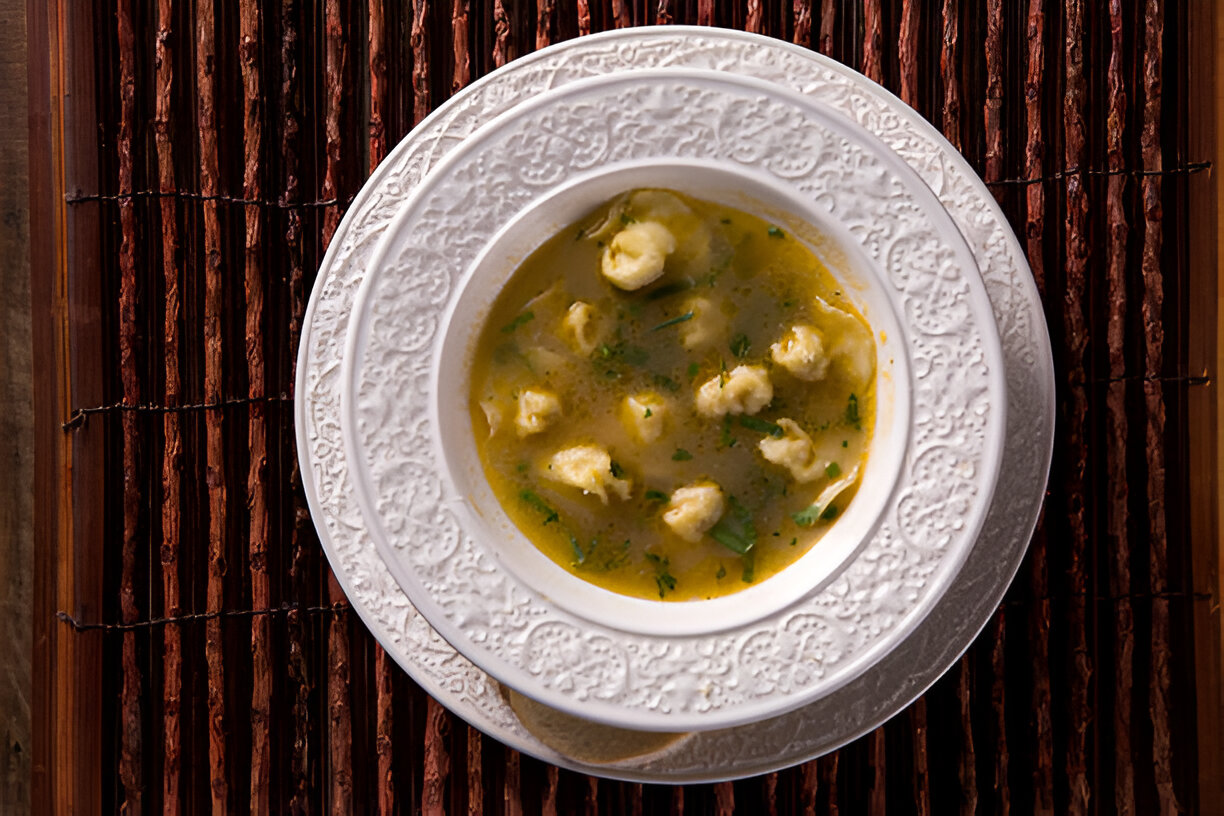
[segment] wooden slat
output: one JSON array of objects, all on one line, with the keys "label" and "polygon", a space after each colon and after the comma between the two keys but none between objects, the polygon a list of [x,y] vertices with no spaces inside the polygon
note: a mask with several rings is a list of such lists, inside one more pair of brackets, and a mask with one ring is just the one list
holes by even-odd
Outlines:
[{"label": "wooden slat", "polygon": [[883,45],[882,22],[882,11],[880,0],[864,0],[863,4],[864,16],[864,29],[862,73],[873,81],[879,83],[883,83],[882,57],[881,52]]}]

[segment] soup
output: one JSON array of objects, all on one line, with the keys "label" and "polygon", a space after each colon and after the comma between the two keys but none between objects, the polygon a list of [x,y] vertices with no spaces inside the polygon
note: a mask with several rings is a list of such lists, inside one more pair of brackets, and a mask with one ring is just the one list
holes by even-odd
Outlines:
[{"label": "soup", "polygon": [[510,519],[549,558],[586,581],[625,595],[671,601],[707,599],[735,592],[776,573],[810,550],[854,497],[869,445],[874,413],[876,349],[870,328],[814,253],[786,231],[748,213],[665,190],[638,190],[624,194],[548,240],[516,270],[494,303],[475,347],[469,406],[480,458],[488,481]]}]

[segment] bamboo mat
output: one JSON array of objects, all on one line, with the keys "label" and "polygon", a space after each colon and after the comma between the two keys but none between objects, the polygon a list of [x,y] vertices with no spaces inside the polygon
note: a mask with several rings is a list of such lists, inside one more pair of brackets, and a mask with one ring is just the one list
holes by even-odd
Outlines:
[{"label": "bamboo mat", "polygon": [[[1194,71],[1196,26],[1213,25],[1208,4],[1109,0],[795,0],[715,4],[709,0],[540,0],[191,2],[32,3],[30,53],[50,56],[32,69],[33,141],[32,188],[46,192],[32,207],[40,508],[36,578],[35,812],[438,813],[1003,813],[1218,813],[1219,736],[1217,590],[1194,570],[1215,523],[1196,478],[1214,448],[1197,435],[1209,382],[1196,315],[1215,253],[1197,254],[1211,155],[1193,124],[1204,103]],[[674,788],[593,780],[519,755],[453,718],[391,663],[348,607],[324,560],[303,501],[292,438],[293,366],[306,298],[329,239],[364,177],[410,128],[458,89],[516,56],[564,39],[617,27],[674,22],[740,28],[790,40],[863,70],[932,120],[982,175],[1022,240],[1044,299],[1058,369],[1058,435],[1044,518],[1016,583],[976,644],[926,696],[871,735],[805,766],[735,783]]]}]

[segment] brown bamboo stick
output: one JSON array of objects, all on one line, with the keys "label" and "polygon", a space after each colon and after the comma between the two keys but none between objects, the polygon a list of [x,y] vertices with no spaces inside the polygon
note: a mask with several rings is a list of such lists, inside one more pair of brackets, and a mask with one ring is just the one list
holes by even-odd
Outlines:
[{"label": "brown bamboo stick", "polygon": [[714,785],[715,805],[715,811],[718,816],[733,816],[735,809],[735,801],[734,788],[732,782],[721,782]]},{"label": "brown bamboo stick", "polygon": [[629,783],[624,786],[627,791],[628,807],[626,816],[642,816],[643,810],[643,785],[640,783]]},{"label": "brown bamboo stick", "polygon": [[812,0],[795,0],[793,7],[793,33],[792,42],[805,48],[811,48],[812,26]]},{"label": "brown bamboo stick", "polygon": [[674,19],[671,7],[671,0],[658,0],[656,15],[656,24],[661,25],[668,25],[673,23]]},{"label": "brown bamboo stick", "polygon": [[469,0],[453,0],[451,21],[452,25],[452,37],[454,64],[451,87],[451,94],[456,93],[468,84],[470,80],[470,67],[471,63],[468,42]]},{"label": "brown bamboo stick", "polygon": [[931,782],[930,778],[927,736],[928,728],[926,699],[925,696],[918,698],[910,708],[910,733],[913,744],[914,772],[913,783],[915,808],[918,816],[931,816]]},{"label": "brown bamboo stick", "polygon": [[1110,381],[1106,396],[1106,463],[1108,506],[1107,528],[1112,552],[1109,586],[1111,595],[1118,599],[1114,612],[1115,632],[1113,647],[1114,675],[1113,735],[1114,803],[1118,816],[1133,816],[1134,784],[1131,738],[1134,628],[1133,610],[1128,595],[1131,591],[1128,526],[1127,448],[1128,428],[1126,401],[1125,325],[1127,310],[1126,275],[1128,227],[1124,201],[1125,176],[1120,173],[1125,167],[1124,143],[1127,103],[1124,81],[1123,22],[1121,0],[1110,0],[1109,7],[1111,55],[1107,71],[1108,102],[1107,125],[1107,167],[1116,174],[1108,176],[1106,209],[1108,236],[1106,267],[1108,311],[1107,336]]},{"label": "brown bamboo stick", "polygon": [[[513,43],[511,37],[511,30],[508,15],[506,11],[504,0],[494,0],[493,8],[495,39],[493,53],[494,67],[500,67],[514,58]],[[415,86],[415,73],[414,75],[414,88]]]},{"label": "brown bamboo stick", "polygon": [[542,794],[541,811],[542,816],[557,816],[557,792],[559,780],[559,769],[553,765],[546,766],[544,790]]},{"label": "brown bamboo stick", "polygon": [[831,816],[839,816],[839,800],[838,779],[839,753],[834,752],[819,759],[821,772],[820,786],[825,792],[825,812]]},{"label": "brown bamboo stick", "polygon": [[775,771],[762,776],[762,794],[764,802],[766,816],[777,816],[778,812],[777,797],[778,775]]},{"label": "brown bamboo stick", "polygon": [[884,727],[879,726],[867,736],[868,767],[870,774],[870,781],[868,791],[868,812],[883,814],[887,812],[886,786],[887,767],[886,762],[886,749]]},{"label": "brown bamboo stick", "polygon": [[631,12],[625,0],[611,0],[612,13],[613,17],[614,27],[619,29],[628,27],[632,25],[632,21]]},{"label": "brown bamboo stick", "polygon": [[901,78],[900,96],[905,103],[916,109],[919,105],[918,96],[919,61],[918,57],[919,5],[917,0],[903,0],[898,39],[898,50]]},{"label": "brown bamboo stick", "polygon": [[883,79],[881,50],[883,41],[882,30],[882,9],[880,5],[880,0],[864,0],[863,4],[864,22],[864,33],[862,71],[865,76],[877,83],[882,83]]},{"label": "brown bamboo stick", "polygon": [[[1003,158],[1001,116],[1003,103],[1002,61],[1004,56],[1002,33],[1003,21],[1003,0],[986,0],[986,32],[984,42],[984,52],[987,76],[984,118],[986,145],[985,180],[989,183],[996,182],[1003,177]],[[1002,187],[992,187],[997,199],[1003,196]]]},{"label": "brown bamboo stick", "polygon": [[551,25],[553,13],[555,6],[554,0],[536,0],[536,33],[535,46],[536,50],[546,47],[551,43]]},{"label": "brown bamboo stick", "polygon": [[762,26],[762,5],[760,0],[747,0],[744,29],[751,33],[763,33]]},{"label": "brown bamboo stick", "polygon": [[[281,92],[279,96],[280,147],[284,162],[284,179],[280,202],[286,209],[286,221],[283,239],[289,276],[290,326],[290,349],[298,348],[306,302],[302,256],[302,228],[300,211],[291,205],[300,201],[300,181],[298,177],[298,143],[301,115],[300,101],[301,87],[298,60],[299,29],[297,0],[283,0],[281,7]],[[312,711],[311,698],[314,681],[309,659],[306,621],[299,610],[293,609],[287,614],[288,672],[293,691],[291,713],[293,736],[290,751],[290,813],[297,814],[310,813]],[[290,494],[293,498],[294,517],[290,532],[290,580],[294,598],[300,600],[307,598],[306,575],[308,553],[306,527],[310,520],[301,495],[301,479],[295,456],[290,460]],[[291,375],[286,387],[292,394],[295,382]],[[291,360],[291,368],[295,369],[297,361]]]},{"label": "brown bamboo stick", "polygon": [[591,25],[589,0],[577,0],[576,6],[577,10],[577,27],[579,36],[585,36],[591,34]]},{"label": "brown bamboo stick", "polygon": [[[196,6],[197,127],[199,143],[199,188],[202,195],[205,267],[204,336],[204,402],[220,402],[224,371],[222,348],[222,243],[217,201],[209,199],[219,194],[219,167],[214,98],[214,76],[216,60],[214,0],[199,0]],[[222,413],[210,410],[206,415],[206,453],[209,506],[209,536],[206,611],[213,614],[222,611],[224,600],[227,500]],[[212,617],[205,624],[205,649],[208,688],[207,692],[211,804],[214,814],[229,810],[229,783],[227,774],[224,654],[220,618]]]},{"label": "brown bamboo stick", "polygon": [[994,721],[995,753],[992,784],[995,802],[993,812],[1003,816],[1009,816],[1011,795],[1009,784],[1009,746],[1006,723],[1006,672],[1005,655],[1006,633],[1006,607],[1000,607],[995,614],[992,637],[991,660],[992,677],[991,692],[991,703]]},{"label": "brown bamboo stick", "polygon": [[[1144,49],[1143,70],[1144,98],[1141,145],[1144,174],[1142,185],[1144,216],[1144,238],[1142,261],[1144,288],[1142,311],[1145,333],[1145,376],[1144,387],[1146,414],[1145,440],[1148,463],[1147,483],[1150,591],[1155,595],[1169,592],[1167,560],[1168,532],[1166,524],[1164,458],[1165,409],[1161,382],[1164,334],[1161,319],[1163,303],[1163,277],[1160,265],[1163,213],[1161,199],[1163,160],[1160,138],[1163,72],[1164,3],[1160,0],[1146,0],[1144,11]],[[1172,747],[1169,712],[1169,696],[1171,687],[1169,614],[1167,598],[1155,597],[1152,603],[1151,660],[1149,694],[1153,747],[1153,773],[1161,816],[1181,812],[1172,778]]]},{"label": "brown bamboo stick", "polygon": [[599,811],[598,799],[599,789],[599,781],[598,777],[592,776],[588,776],[584,800],[584,813],[587,816],[596,816]]},{"label": "brown bamboo stick", "polygon": [[482,735],[475,727],[467,726],[467,790],[468,812],[471,816],[481,816],[484,812],[484,796],[482,750]]},{"label": "brown bamboo stick", "polygon": [[960,114],[961,98],[959,74],[960,65],[957,59],[957,48],[959,40],[959,7],[958,0],[943,0],[942,9],[942,29],[940,67],[944,90],[942,125],[943,134],[958,152],[962,149]]},{"label": "brown bamboo stick", "polygon": [[972,685],[972,666],[969,654],[961,656],[957,671],[957,698],[959,703],[960,725],[960,749],[958,757],[958,780],[961,793],[960,804],[960,813],[972,815],[978,811],[978,794],[976,768],[976,755],[972,725],[971,689]]},{"label": "brown bamboo stick", "polygon": [[834,0],[821,0],[821,16],[819,40],[819,51],[828,56],[833,56],[833,39],[835,27],[835,10],[836,6]]},{"label": "brown bamboo stick", "polygon": [[[120,201],[120,253],[119,332],[120,374],[124,403],[134,405],[141,404],[141,390],[136,358],[137,314],[136,256],[138,239],[134,199],[128,197]],[[141,674],[136,655],[136,632],[128,630],[123,635],[121,650],[122,671],[119,776],[123,787],[124,809],[129,812],[140,812],[142,808],[141,693]],[[122,415],[123,459],[123,535],[121,552],[120,615],[123,623],[134,623],[138,617],[134,582],[141,490],[139,475],[139,432],[136,413],[128,411]],[[118,182],[121,194],[133,191],[133,129],[136,116],[135,41],[130,0],[119,0],[116,11],[119,54],[120,116],[118,139]]]},{"label": "brown bamboo stick", "polygon": [[817,798],[820,791],[820,759],[813,759],[803,764],[799,770],[799,781],[798,794],[803,816],[817,816]]},{"label": "brown bamboo stick", "polygon": [[521,757],[518,751],[508,750],[505,759],[504,781],[503,786],[503,810],[504,816],[523,816],[521,789]]},{"label": "brown bamboo stick", "polygon": [[[268,520],[266,486],[267,451],[264,394],[263,318],[262,213],[257,207],[245,208],[245,248],[244,259],[246,311],[245,336],[249,399],[247,500],[249,515],[248,555],[253,609],[266,609],[271,607],[270,581],[267,569]],[[272,684],[272,663],[270,655],[270,619],[266,616],[253,616],[251,623],[252,686],[251,697],[251,757],[250,802],[251,813],[260,816],[270,813],[269,789],[271,762],[269,731]],[[260,72],[261,14],[256,0],[242,0],[239,17],[239,52],[244,96],[243,136],[244,156],[243,197],[257,201],[262,194],[259,174],[262,143],[262,83]]]},{"label": "brown bamboo stick", "polygon": [[[1087,639],[1087,614],[1088,570],[1085,564],[1087,541],[1084,480],[1087,463],[1085,420],[1089,408],[1084,388],[1072,387],[1066,401],[1066,447],[1069,463],[1065,475],[1070,540],[1068,573],[1070,582],[1069,613],[1068,617],[1070,726],[1067,743],[1066,771],[1069,788],[1068,813],[1078,816],[1087,813],[1092,799],[1087,739],[1091,714],[1090,692],[1092,661]],[[1085,355],[1089,333],[1085,310],[1088,255],[1087,232],[1088,196],[1079,173],[1065,178],[1066,215],[1065,240],[1064,344],[1067,373],[1072,382],[1084,383]],[[1085,155],[1086,128],[1084,120],[1086,85],[1083,69],[1084,12],[1082,0],[1067,0],[1064,9],[1064,61],[1065,75],[1063,109],[1064,159],[1066,168],[1081,168]]]},{"label": "brown bamboo stick", "polygon": [[414,123],[418,123],[428,115],[431,109],[431,103],[429,87],[429,52],[430,48],[428,18],[430,11],[429,0],[413,0],[412,5],[413,12],[410,34],[410,45],[412,53],[412,82],[414,105]]},{"label": "brown bamboo stick", "polygon": [[[1045,154],[1042,115],[1042,102],[1044,90],[1044,31],[1045,25],[1044,0],[1029,0],[1026,41],[1027,49],[1027,67],[1025,88],[1026,108],[1026,129],[1025,176],[1031,181],[1042,177]],[[1045,290],[1043,247],[1045,185],[1038,183],[1031,183],[1026,186],[1026,256],[1039,289],[1043,295]]]},{"label": "brown bamboo stick", "polygon": [[[703,26],[714,26],[714,0],[697,0],[697,24]],[[620,3],[623,9],[623,0],[613,0],[613,9],[615,10]]]},{"label": "brown bamboo stick", "polygon": [[445,793],[450,772],[450,758],[446,748],[446,741],[450,731],[450,720],[445,708],[430,696],[427,701],[427,708],[424,738],[424,773],[422,787],[421,809],[423,816],[441,816],[446,813]]},{"label": "brown bamboo stick", "polygon": [[[170,619],[181,615],[178,563],[180,516],[182,449],[179,414],[171,411],[163,413],[164,450],[162,464],[161,547],[162,614]],[[182,675],[180,627],[169,623],[162,631],[163,714],[162,731],[162,814],[176,816],[180,811],[179,791],[181,746],[180,717]],[[181,380],[179,370],[179,327],[180,299],[177,261],[178,243],[175,200],[168,196],[160,198],[162,270],[164,281],[164,401],[168,406],[181,402]],[[159,192],[170,193],[175,189],[174,157],[171,136],[173,61],[170,45],[173,0],[159,0],[155,51],[156,73],[156,100],[154,128],[157,155]]]},{"label": "brown bamboo stick", "polygon": [[685,790],[683,786],[676,786],[672,789],[671,812],[671,816],[683,816],[685,805]]}]

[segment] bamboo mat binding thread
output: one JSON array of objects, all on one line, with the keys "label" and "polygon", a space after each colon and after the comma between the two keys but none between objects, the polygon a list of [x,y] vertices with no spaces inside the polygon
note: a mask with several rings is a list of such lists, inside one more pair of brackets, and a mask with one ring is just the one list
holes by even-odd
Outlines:
[{"label": "bamboo mat binding thread", "polygon": [[[1185,367],[1186,189],[1209,164],[1185,152],[1184,12],[1166,0],[1026,3],[894,0],[765,2],[481,1],[346,4],[331,0],[226,3],[108,0],[95,13],[100,190],[75,191],[69,206],[102,208],[105,302],[99,304],[114,353],[104,404],[79,406],[63,420],[66,434],[102,422],[107,432],[105,578],[100,620],[64,619],[73,632],[104,630],[107,750],[101,752],[104,810],[189,812],[814,813],[1192,813],[1197,808],[1195,698],[1190,606],[1210,600],[1191,591],[1185,517],[1185,394],[1206,383]],[[804,766],[742,782],[674,789],[594,780],[521,757],[456,720],[395,668],[353,616],[321,556],[302,498],[292,443],[293,361],[312,274],[351,197],[391,145],[447,96],[511,58],[556,41],[615,27],[669,22],[724,25],[787,39],[830,55],[880,81],[933,121],[980,171],[1022,239],[1044,298],[1058,363],[1060,431],[1045,515],[1024,570],[982,637],[938,685],[902,715],[850,746]]]}]

